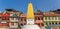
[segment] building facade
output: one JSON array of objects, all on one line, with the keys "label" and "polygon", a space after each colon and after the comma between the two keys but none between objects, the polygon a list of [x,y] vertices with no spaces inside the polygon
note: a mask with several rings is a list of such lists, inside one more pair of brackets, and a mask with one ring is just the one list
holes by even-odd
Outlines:
[{"label": "building facade", "polygon": [[10,8],[11,9],[6,9],[6,12],[10,14],[16,14],[18,16],[22,15],[21,14],[21,12],[15,10]]},{"label": "building facade", "polygon": [[10,24],[10,29],[18,29],[18,25],[19,21],[18,23],[19,17],[15,14],[10,14],[10,19],[9,17],[10,21],[10,22],[9,26]]},{"label": "building facade", "polygon": [[44,17],[44,23],[45,29],[60,29],[60,14],[57,14],[53,12],[45,12],[44,15],[43,19]]},{"label": "building facade", "polygon": [[5,11],[6,12],[1,12],[0,15],[0,29],[18,29],[18,27],[19,21],[18,21],[20,18],[21,17],[16,14],[12,13],[8,13]]},{"label": "building facade", "polygon": [[[40,27],[43,27],[44,26],[43,15],[39,13],[41,12],[35,12],[34,14],[35,18],[34,16],[35,20],[34,18],[34,23]],[[21,26],[26,25],[27,21],[26,23],[26,14],[21,14],[20,19],[20,24]]]},{"label": "building facade", "polygon": [[9,18],[10,14],[8,13],[0,13],[0,29],[9,29],[9,22],[10,24]]},{"label": "building facade", "polygon": [[[15,10],[14,9],[8,8],[8,9],[6,9],[6,12],[10,14],[13,15],[12,18],[16,17],[15,18],[18,18],[18,27],[20,29],[20,25],[19,25],[20,24],[20,18],[17,17],[20,17],[21,14],[21,12]],[[13,14],[14,14],[14,15]]]}]

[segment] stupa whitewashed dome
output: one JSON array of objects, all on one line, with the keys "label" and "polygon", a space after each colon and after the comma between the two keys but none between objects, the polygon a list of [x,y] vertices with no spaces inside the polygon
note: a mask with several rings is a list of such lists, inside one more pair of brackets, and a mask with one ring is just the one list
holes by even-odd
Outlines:
[{"label": "stupa whitewashed dome", "polygon": [[39,29],[41,28],[37,25],[25,25],[20,28],[22,29]]}]

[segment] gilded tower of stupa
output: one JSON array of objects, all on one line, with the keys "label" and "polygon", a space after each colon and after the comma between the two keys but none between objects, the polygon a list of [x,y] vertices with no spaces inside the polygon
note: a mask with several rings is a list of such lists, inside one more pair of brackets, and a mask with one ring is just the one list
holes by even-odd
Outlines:
[{"label": "gilded tower of stupa", "polygon": [[34,12],[33,7],[31,1],[28,5],[27,14],[27,19],[34,19]]},{"label": "gilded tower of stupa", "polygon": [[31,2],[28,4],[27,15],[27,19],[26,17],[27,22],[28,23],[20,28],[22,29],[40,29],[40,27],[39,26],[34,24],[34,15],[33,6]]},{"label": "gilded tower of stupa", "polygon": [[34,24],[34,12],[32,3],[31,2],[28,4],[27,15],[27,24]]}]

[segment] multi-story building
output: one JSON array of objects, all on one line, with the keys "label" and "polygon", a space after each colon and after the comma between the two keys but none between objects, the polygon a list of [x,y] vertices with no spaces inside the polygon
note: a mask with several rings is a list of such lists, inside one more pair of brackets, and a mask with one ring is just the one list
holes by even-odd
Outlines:
[{"label": "multi-story building", "polygon": [[18,29],[18,25],[19,21],[18,21],[20,16],[16,15],[18,14],[10,13],[12,14],[5,12],[7,11],[0,13],[0,29]]},{"label": "multi-story building", "polygon": [[45,29],[60,29],[60,14],[57,14],[53,12],[44,12],[44,18],[43,16],[44,22]]},{"label": "multi-story building", "polygon": [[[43,27],[44,26],[43,15],[39,13],[41,12],[35,12],[34,14],[35,18],[34,21],[35,19],[35,25],[36,23],[39,27]],[[26,23],[26,14],[21,14],[20,19],[20,25],[23,25],[21,26],[26,25],[27,21]]]},{"label": "multi-story building", "polygon": [[26,25],[26,14],[21,14],[20,19],[20,26]]},{"label": "multi-story building", "polygon": [[10,24],[9,18],[10,14],[8,13],[0,13],[0,29],[9,29],[9,22]]},{"label": "multi-story building", "polygon": [[9,8],[10,9],[6,9],[6,12],[12,14],[16,14],[18,16],[22,15],[20,14],[22,13],[13,9]]},{"label": "multi-story building", "polygon": [[[21,12],[15,10],[10,8],[9,8],[5,10],[7,11],[6,12],[10,14],[14,14],[13,18],[16,17],[14,18],[20,17],[21,13]],[[18,23],[19,27],[20,27],[19,23],[20,25],[20,19],[18,19]],[[18,16],[15,16],[16,15]]]},{"label": "multi-story building", "polygon": [[19,18],[20,17],[15,14],[10,14],[10,19],[9,17],[10,21],[10,29],[18,29],[18,25],[19,21],[18,23]]},{"label": "multi-story building", "polygon": [[44,25],[43,16],[44,15],[39,12],[36,12],[34,13],[35,17],[35,25],[36,23],[39,27],[43,27]]}]

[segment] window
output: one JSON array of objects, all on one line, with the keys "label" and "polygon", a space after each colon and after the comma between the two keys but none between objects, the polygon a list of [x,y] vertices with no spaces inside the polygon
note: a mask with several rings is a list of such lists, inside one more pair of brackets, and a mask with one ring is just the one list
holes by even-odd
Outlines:
[{"label": "window", "polygon": [[57,18],[60,20],[60,17]]},{"label": "window", "polygon": [[40,24],[37,25],[40,26]]},{"label": "window", "polygon": [[50,17],[47,18],[50,20]]},{"label": "window", "polygon": [[48,24],[51,25],[51,23]]},{"label": "window", "polygon": [[54,25],[53,21],[52,24],[53,25]]},{"label": "window", "polygon": [[48,21],[49,18],[50,17],[46,17]]},{"label": "window", "polygon": [[14,18],[10,18],[10,20],[14,20]]},{"label": "window", "polygon": [[38,19],[39,20],[40,20],[39,16]]},{"label": "window", "polygon": [[57,19],[58,21],[58,16]]},{"label": "window", "polygon": [[9,18],[5,18],[8,20],[9,20]]},{"label": "window", "polygon": [[0,16],[0,22],[2,20]]},{"label": "window", "polygon": [[23,24],[20,25],[23,26]]},{"label": "window", "polygon": [[37,17],[35,17],[35,20],[37,20]]},{"label": "window", "polygon": [[52,20],[54,20],[54,17],[52,17]]},{"label": "window", "polygon": [[57,17],[54,17],[54,21],[56,18]]},{"label": "window", "polygon": [[23,20],[26,21],[26,18]]},{"label": "window", "polygon": [[4,20],[2,20],[1,23],[8,23]]},{"label": "window", "polygon": [[15,22],[14,25],[17,26],[18,24],[18,22]]},{"label": "window", "polygon": [[6,24],[6,23],[2,23],[4,27]]},{"label": "window", "polygon": [[47,26],[47,23],[46,24]]},{"label": "window", "polygon": [[45,20],[47,20],[47,17],[45,17]]},{"label": "window", "polygon": [[43,19],[45,20],[45,16]]},{"label": "window", "polygon": [[14,20],[19,20],[16,18],[14,18]]},{"label": "window", "polygon": [[57,22],[54,23],[57,25]]},{"label": "window", "polygon": [[60,26],[60,21],[59,24]]},{"label": "window", "polygon": [[11,25],[14,26],[14,22],[11,22]]},{"label": "window", "polygon": [[6,20],[6,17],[3,17],[2,20]]},{"label": "window", "polygon": [[13,14],[10,14],[10,16],[13,16]]},{"label": "window", "polygon": [[26,23],[23,24],[26,25]]},{"label": "window", "polygon": [[21,20],[22,21],[23,21],[22,17]]},{"label": "window", "polygon": [[57,17],[55,17],[55,20],[57,20]]},{"label": "window", "polygon": [[52,20],[52,17],[50,17],[50,20]]}]

